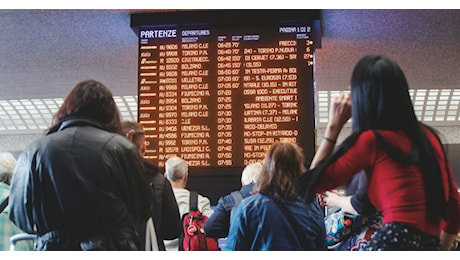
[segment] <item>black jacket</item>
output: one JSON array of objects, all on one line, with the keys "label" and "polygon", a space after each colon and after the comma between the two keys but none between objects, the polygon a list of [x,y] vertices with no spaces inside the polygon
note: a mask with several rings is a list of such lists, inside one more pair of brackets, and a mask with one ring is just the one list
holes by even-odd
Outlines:
[{"label": "black jacket", "polygon": [[136,147],[123,136],[104,131],[99,124],[90,120],[80,119],[65,120],[57,131],[40,138],[29,145],[19,157],[12,182],[10,197],[10,219],[25,232],[38,235],[36,250],[137,250],[141,248],[142,239],[135,230],[144,225],[151,212],[152,192],[144,175],[144,167]]},{"label": "black jacket", "polygon": [[182,232],[182,223],[177,203],[170,183],[159,171],[158,167],[154,165],[150,160],[144,158],[144,163],[147,178],[154,192],[154,198],[152,216],[154,223],[159,249],[163,252],[165,250],[164,239],[171,240],[179,237]]}]

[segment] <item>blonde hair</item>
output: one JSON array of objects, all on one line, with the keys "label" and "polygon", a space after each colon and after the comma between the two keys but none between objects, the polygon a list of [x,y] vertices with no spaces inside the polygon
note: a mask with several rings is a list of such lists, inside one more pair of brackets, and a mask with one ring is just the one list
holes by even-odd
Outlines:
[{"label": "blonde hair", "polygon": [[0,182],[10,184],[14,169],[16,165],[16,160],[14,156],[11,153],[7,152],[0,152]]},{"label": "blonde hair", "polygon": [[246,185],[253,183],[256,183],[258,178],[259,178],[260,174],[262,171],[262,165],[260,162],[256,162],[256,163],[249,164],[243,169],[241,178],[241,182],[243,186]]}]

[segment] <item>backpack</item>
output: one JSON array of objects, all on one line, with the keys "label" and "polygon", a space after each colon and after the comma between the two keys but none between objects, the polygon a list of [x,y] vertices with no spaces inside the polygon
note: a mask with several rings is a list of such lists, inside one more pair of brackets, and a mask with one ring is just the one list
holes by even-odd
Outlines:
[{"label": "backpack", "polygon": [[206,237],[204,233],[204,224],[208,217],[202,214],[202,212],[198,210],[197,203],[198,205],[198,193],[190,190],[190,197],[189,212],[183,215],[182,219],[183,225],[183,234],[179,242],[179,251],[219,251],[217,239],[214,238]]},{"label": "backpack", "polygon": [[363,216],[363,215],[347,213],[340,208],[338,211],[331,213],[325,217],[326,237],[326,243],[329,250],[346,251],[360,251],[367,245],[372,237],[381,226],[383,218],[379,212],[372,213],[368,216]]},{"label": "backpack", "polygon": [[231,194],[235,202],[235,203],[230,212],[230,220],[232,216],[235,209],[240,203],[243,199],[243,197],[240,191],[233,191]]}]

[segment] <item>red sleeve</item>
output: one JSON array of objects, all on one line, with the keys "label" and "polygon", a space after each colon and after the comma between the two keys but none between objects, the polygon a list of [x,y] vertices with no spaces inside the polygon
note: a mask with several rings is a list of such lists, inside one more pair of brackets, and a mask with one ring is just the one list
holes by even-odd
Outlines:
[{"label": "red sleeve", "polygon": [[448,210],[446,222],[442,229],[449,234],[457,234],[460,230],[460,204],[458,188],[452,171],[449,162],[446,167],[446,174],[442,174],[447,177],[443,180],[447,203]]},{"label": "red sleeve", "polygon": [[369,167],[372,166],[375,160],[376,148],[376,143],[375,134],[370,130],[362,133],[358,138],[354,145],[348,150],[336,161],[329,166],[321,178],[316,188],[316,192],[319,193],[336,188],[343,185],[360,171]]}]

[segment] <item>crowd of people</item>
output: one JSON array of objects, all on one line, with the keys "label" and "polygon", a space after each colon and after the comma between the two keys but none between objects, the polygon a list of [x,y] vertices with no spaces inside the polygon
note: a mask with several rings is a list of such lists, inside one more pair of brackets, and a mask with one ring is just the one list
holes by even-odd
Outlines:
[{"label": "crowd of people", "polygon": [[[334,98],[331,105],[328,123],[321,142],[311,162],[305,161],[302,149],[297,144],[288,142],[274,142],[261,162],[249,165],[243,170],[238,201],[233,193],[221,197],[214,208],[206,196],[198,194],[198,208],[208,219],[203,228],[207,237],[226,238],[224,250],[315,250],[327,250],[323,206],[335,206],[356,214],[367,214],[365,209],[370,208],[382,216],[382,223],[363,250],[450,250],[460,230],[460,201],[456,182],[438,133],[433,129],[417,120],[410,97],[408,83],[399,65],[385,56],[369,55],[362,58],[355,67],[351,78],[350,89]],[[9,204],[2,214],[2,230],[12,230],[5,237],[22,232],[35,235],[33,250],[146,250],[146,223],[152,219],[158,250],[180,250],[179,241],[183,230],[181,217],[189,211],[190,191],[187,187],[189,172],[188,163],[180,157],[171,157],[165,163],[165,169],[160,169],[145,157],[145,134],[142,125],[136,122],[121,121],[119,112],[109,89],[98,81],[88,80],[79,83],[73,88],[53,118],[52,125],[43,136],[26,147],[15,162],[14,173],[4,160],[4,154],[0,154],[1,171],[0,200],[9,197]],[[344,196],[335,193],[334,189],[351,186],[356,182],[355,175],[366,182]],[[352,134],[338,145],[337,140],[344,125],[352,118]],[[5,239],[0,246],[5,250]]]}]

